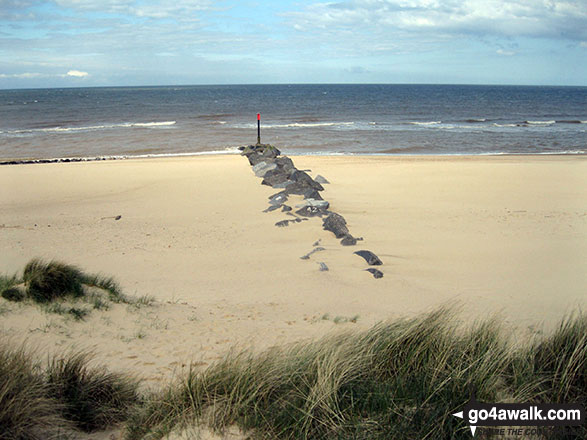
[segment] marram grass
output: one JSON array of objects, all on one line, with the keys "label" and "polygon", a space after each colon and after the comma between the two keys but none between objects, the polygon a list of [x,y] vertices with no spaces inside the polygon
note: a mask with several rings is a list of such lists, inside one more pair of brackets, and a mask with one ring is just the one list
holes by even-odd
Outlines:
[{"label": "marram grass", "polygon": [[[101,367],[91,367],[91,356],[86,353],[71,353],[55,358],[43,367],[34,361],[33,353],[0,344],[0,439],[62,439],[77,431],[91,432],[117,424],[124,427],[126,439],[157,439],[188,426],[207,425],[219,431],[237,426],[251,438],[284,439],[426,439],[470,438],[470,431],[452,413],[462,410],[474,389],[479,400],[489,402],[586,402],[585,372],[587,363],[587,318],[582,313],[567,317],[551,335],[539,338],[521,347],[510,342],[497,321],[491,320],[466,328],[456,326],[454,313],[444,309],[421,317],[381,323],[365,331],[340,333],[319,340],[272,348],[260,354],[244,351],[231,353],[204,371],[192,370],[162,390],[142,396],[137,393],[137,382],[125,375],[111,373]],[[585,438],[587,430],[580,426],[572,431],[561,431],[561,438]]]},{"label": "marram grass", "polygon": [[125,296],[116,282],[113,278],[97,274],[88,274],[75,266],[55,261],[48,262],[35,258],[28,262],[24,269],[21,279],[17,275],[9,276],[0,276],[0,296],[9,301],[17,302],[30,300],[41,305],[46,312],[65,315],[69,314],[75,319],[82,320],[90,312],[86,308],[63,304],[68,301],[79,301],[91,303],[94,309],[108,309],[109,302],[120,303],[135,303],[141,299],[134,300]]},{"label": "marram grass", "polygon": [[92,432],[118,423],[125,420],[132,405],[140,400],[137,391],[137,381],[120,374],[111,373],[102,367],[90,367],[91,354],[83,352],[74,352],[64,357],[52,359],[46,370],[45,377],[52,396],[63,405],[62,414],[64,418],[74,423],[76,427],[86,432]]},{"label": "marram grass", "polygon": [[[470,438],[470,431],[452,413],[462,410],[474,389],[479,400],[489,402],[586,402],[585,369],[587,358],[587,318],[581,314],[565,319],[553,334],[521,348],[510,342],[496,320],[489,320],[465,329],[454,326],[455,316],[450,310],[442,309],[422,317],[379,324],[366,331],[329,336],[321,340],[274,348],[257,355],[247,352],[233,353],[204,371],[191,371],[183,378],[158,394],[151,395],[127,422],[127,439],[159,438],[188,424],[207,424],[220,431],[230,426],[238,426],[253,438],[296,439],[420,439]],[[570,438],[585,438],[586,429],[577,427]],[[570,434],[564,431],[562,439]]]},{"label": "marram grass", "polygon": [[0,439],[23,440],[67,439],[80,432],[89,432],[105,429],[125,420],[130,409],[138,403],[137,381],[125,375],[107,372],[103,367],[90,367],[91,357],[88,353],[70,353],[65,356],[52,358],[45,367],[33,360],[34,353],[23,348],[12,348],[3,340],[0,344]]}]

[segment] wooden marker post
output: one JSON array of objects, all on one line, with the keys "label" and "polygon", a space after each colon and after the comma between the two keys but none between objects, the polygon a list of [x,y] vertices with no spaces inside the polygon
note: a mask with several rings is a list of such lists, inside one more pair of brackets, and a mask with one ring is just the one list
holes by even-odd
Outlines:
[{"label": "wooden marker post", "polygon": [[261,144],[260,131],[260,113],[258,113],[257,116],[257,145],[259,145]]}]

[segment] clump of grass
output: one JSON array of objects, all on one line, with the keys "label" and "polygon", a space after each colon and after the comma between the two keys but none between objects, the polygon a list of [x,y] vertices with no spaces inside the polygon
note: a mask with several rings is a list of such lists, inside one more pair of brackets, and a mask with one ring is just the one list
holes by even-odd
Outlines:
[{"label": "clump of grass", "polygon": [[71,438],[79,430],[86,432],[106,429],[126,419],[131,408],[139,403],[136,380],[122,374],[111,373],[100,367],[89,368],[91,358],[88,353],[71,353],[63,357],[53,358],[44,370],[34,359],[34,353],[23,349],[12,349],[0,342],[0,440],[22,440],[62,439]]},{"label": "clump of grass", "polygon": [[452,413],[462,410],[474,389],[479,400],[489,402],[513,401],[523,395],[525,401],[569,401],[585,399],[585,365],[587,318],[581,315],[567,321],[551,336],[522,349],[511,344],[497,320],[489,320],[464,329],[455,325],[455,315],[449,310],[443,309],[422,317],[379,324],[363,332],[348,332],[313,342],[272,349],[256,355],[249,352],[233,353],[204,371],[191,370],[184,379],[149,399],[146,405],[132,415],[127,424],[127,439],[160,438],[190,420],[194,423],[207,423],[219,431],[235,424],[255,437],[264,438],[364,439],[471,438],[467,429]]},{"label": "clump of grass", "polygon": [[95,287],[107,292],[110,300],[116,303],[129,303],[130,301],[122,292],[119,286],[113,278],[97,274],[89,274],[85,273],[75,266],[53,261],[47,263],[40,259],[33,259],[24,267],[23,278],[29,297],[38,302],[49,302],[55,299],[67,297],[79,298],[85,295],[84,287]]},{"label": "clump of grass", "polygon": [[15,302],[19,302],[23,301],[26,297],[26,296],[25,292],[21,289],[17,287],[10,287],[3,290],[2,289],[1,295],[3,298],[9,301]]},{"label": "clump of grass", "polygon": [[113,302],[118,303],[128,303],[129,299],[123,294],[120,287],[116,281],[111,277],[106,276],[98,274],[84,274],[83,280],[83,284],[88,286],[95,287],[99,288],[108,292],[109,299]]},{"label": "clump of grass", "polygon": [[555,333],[547,337],[534,341],[523,357],[524,367],[517,373],[522,375],[526,386],[530,386],[537,397],[540,401],[554,403],[587,402],[587,317],[580,315],[570,316],[561,322]]},{"label": "clump of grass", "polygon": [[33,363],[31,355],[23,349],[11,349],[3,344],[0,347],[0,439],[21,439],[25,440],[58,438],[59,432],[71,428],[72,424],[61,417],[62,405],[52,397],[48,386],[39,367]]},{"label": "clump of grass", "polygon": [[35,301],[41,303],[45,303],[50,302],[56,299],[70,296],[76,298],[84,296],[83,285],[83,281],[84,277],[82,272],[74,266],[53,261],[46,263],[39,259],[33,259],[24,267],[23,277],[27,290],[28,295]]},{"label": "clump of grass", "polygon": [[47,370],[47,382],[53,396],[59,401],[63,403],[62,413],[64,418],[71,421],[79,428],[86,432],[90,432],[102,429],[125,420],[131,407],[139,401],[136,381],[120,374],[111,373],[102,368],[89,368],[88,365],[91,358],[88,353],[75,353],[66,357],[52,360]]},{"label": "clump of grass", "polygon": [[149,295],[143,295],[139,297],[134,299],[129,300],[129,304],[137,308],[146,307],[150,306],[154,304],[156,300],[153,296]]},{"label": "clump of grass", "polygon": [[[24,269],[22,279],[15,276],[0,276],[0,295],[9,301],[23,301],[30,298],[34,302],[42,305],[47,312],[65,315],[69,314],[77,320],[83,319],[89,314],[89,310],[74,305],[66,306],[60,302],[71,299],[75,301],[82,300],[91,304],[94,309],[105,310],[109,308],[108,302],[145,305],[149,304],[146,299],[133,300],[125,296],[113,278],[97,274],[88,274],[74,266],[55,261],[47,262],[37,258],[28,262]],[[98,293],[90,287],[100,289]]]},{"label": "clump of grass", "polygon": [[68,311],[68,314],[78,321],[82,320],[90,314],[90,310],[86,309],[87,308],[75,307],[70,307]]},{"label": "clump of grass", "polygon": [[6,289],[11,288],[22,282],[16,275],[9,276],[5,275],[0,275],[0,292],[5,290]]},{"label": "clump of grass", "polygon": [[26,295],[24,294],[22,290],[18,285],[21,281],[16,275],[8,276],[4,275],[0,275],[0,296],[9,301],[18,302],[22,301]]},{"label": "clump of grass", "polygon": [[89,297],[90,302],[95,310],[108,310],[110,307],[109,303],[103,298],[99,295],[93,295]]}]

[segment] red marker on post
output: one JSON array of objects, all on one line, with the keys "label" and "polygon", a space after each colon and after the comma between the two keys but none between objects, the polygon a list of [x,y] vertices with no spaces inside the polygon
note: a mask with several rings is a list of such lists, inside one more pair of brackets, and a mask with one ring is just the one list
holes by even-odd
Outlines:
[{"label": "red marker on post", "polygon": [[260,113],[258,113],[257,116],[257,130],[258,134],[257,139],[257,145],[259,145],[261,144],[260,133]]}]

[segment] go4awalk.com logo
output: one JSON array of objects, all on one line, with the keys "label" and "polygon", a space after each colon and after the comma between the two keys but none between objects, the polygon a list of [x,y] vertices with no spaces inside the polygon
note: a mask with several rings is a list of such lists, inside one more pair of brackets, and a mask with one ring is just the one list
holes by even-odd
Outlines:
[{"label": "go4awalk.com logo", "polygon": [[[470,427],[473,437],[478,427],[512,427],[581,426],[585,421],[585,408],[580,404],[544,404],[486,403],[478,402],[473,395],[462,411],[452,414],[454,416],[462,419]],[[514,434],[520,430],[504,429],[504,434]]]}]

